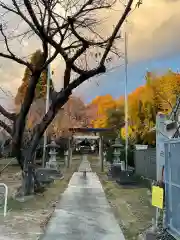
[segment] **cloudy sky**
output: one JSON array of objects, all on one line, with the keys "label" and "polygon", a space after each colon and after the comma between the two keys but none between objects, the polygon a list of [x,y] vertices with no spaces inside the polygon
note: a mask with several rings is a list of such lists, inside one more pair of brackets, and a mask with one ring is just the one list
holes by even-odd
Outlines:
[{"label": "cloudy sky", "polygon": [[[178,56],[180,51],[180,34],[179,30],[180,20],[180,0],[143,0],[143,5],[138,9],[132,12],[128,19],[128,24],[127,28],[128,34],[128,44],[129,74],[129,91],[131,91],[139,85],[143,84],[143,77],[148,67],[148,70],[164,71],[168,68],[177,69],[180,61]],[[124,84],[124,73],[123,66],[117,67],[119,65],[123,64],[122,60],[116,63],[116,68],[111,70],[106,74],[98,78],[93,79],[82,85],[82,86],[75,92],[83,97],[83,99],[89,101],[96,95],[110,93],[116,96],[123,94]],[[10,91],[15,94],[19,85],[20,85],[24,69],[24,68],[10,62],[0,59],[0,73],[1,75],[0,86]],[[62,69],[58,61],[54,62],[52,67],[55,71],[54,79],[58,89],[61,85]],[[107,30],[112,28],[112,24],[119,16],[122,8],[118,5],[117,7],[106,24],[107,24],[106,28]],[[30,42],[27,47],[26,43],[17,50],[22,52],[24,48],[31,52],[35,44],[34,42]]]},{"label": "cloudy sky", "polygon": [[[180,5],[180,0],[144,0],[141,8],[133,12],[128,19],[128,29],[129,33],[128,38],[128,58],[129,62],[128,71],[128,91],[131,92],[138,86],[142,85],[144,82],[144,76],[147,70],[162,73],[166,71],[170,68],[175,71],[179,70],[180,59],[179,55],[180,51],[180,33],[178,30],[180,26],[180,17],[179,13]],[[113,69],[103,76],[99,77],[96,81],[91,81],[78,89],[81,94],[81,89],[85,88],[89,91],[85,91],[83,98],[89,101],[97,95],[103,95],[109,93],[117,97],[124,94],[124,69],[121,65],[119,68]]]}]

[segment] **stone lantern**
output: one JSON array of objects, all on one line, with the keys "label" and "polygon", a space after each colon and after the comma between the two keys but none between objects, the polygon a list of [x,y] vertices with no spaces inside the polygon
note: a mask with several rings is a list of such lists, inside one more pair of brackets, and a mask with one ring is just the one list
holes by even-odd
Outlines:
[{"label": "stone lantern", "polygon": [[123,161],[121,161],[120,157],[122,148],[124,147],[122,143],[121,142],[120,138],[116,138],[115,141],[115,143],[111,146],[114,148],[113,155],[113,165],[116,166],[120,166],[121,170],[125,171],[125,162]]},{"label": "stone lantern", "polygon": [[115,143],[111,146],[114,148],[113,157],[113,163],[111,169],[111,176],[115,179],[117,183],[122,185],[133,184],[133,185],[136,184],[136,179],[132,171],[126,170],[125,166],[125,162],[120,159],[121,151],[124,147],[119,138],[116,138]]},{"label": "stone lantern", "polygon": [[48,162],[46,163],[46,167],[44,168],[37,168],[36,171],[36,176],[39,182],[43,184],[48,184],[52,182],[56,179],[63,179],[64,177],[58,166],[56,158],[57,152],[56,150],[59,148],[60,148],[59,145],[56,144],[55,141],[53,141],[49,144],[45,146],[49,149],[50,149],[49,153],[50,157]]},{"label": "stone lantern", "polygon": [[57,152],[56,150],[61,147],[55,143],[57,142],[53,141],[49,144],[45,146],[50,149],[49,153],[50,157],[48,162],[46,164],[46,168],[50,168],[58,170],[58,166],[56,158]]}]

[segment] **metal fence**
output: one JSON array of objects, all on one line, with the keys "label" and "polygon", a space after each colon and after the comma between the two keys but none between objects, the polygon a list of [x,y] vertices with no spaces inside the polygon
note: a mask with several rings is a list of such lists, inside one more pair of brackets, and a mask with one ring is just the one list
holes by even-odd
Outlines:
[{"label": "metal fence", "polygon": [[135,171],[136,174],[144,177],[149,179],[156,180],[156,149],[154,148],[148,148],[150,149],[142,150],[135,150],[134,153]]},{"label": "metal fence", "polygon": [[170,140],[169,142],[165,143],[165,201],[166,211],[165,222],[165,226],[169,231],[176,239],[180,239],[180,140],[178,139],[176,140]]}]

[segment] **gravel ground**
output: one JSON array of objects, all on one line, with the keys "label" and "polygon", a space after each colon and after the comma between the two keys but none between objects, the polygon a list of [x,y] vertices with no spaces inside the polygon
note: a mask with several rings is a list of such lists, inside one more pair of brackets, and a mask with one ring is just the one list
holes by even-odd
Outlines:
[{"label": "gravel ground", "polygon": [[49,213],[45,213],[38,211],[25,212],[19,212],[21,213],[15,212],[9,213],[8,216],[4,218],[0,218],[0,236],[5,240],[13,239],[14,240],[36,240],[41,233],[42,235],[43,230],[40,226],[41,223],[48,214]]},{"label": "gravel ground", "polygon": [[159,221],[158,228],[159,226],[159,230],[157,236],[157,240],[177,240],[165,230],[163,229],[162,218],[162,216]]},{"label": "gravel ground", "polygon": [[[6,183],[8,187],[9,193],[8,206],[8,213],[5,219],[2,215],[2,210],[0,205],[0,240],[37,240],[43,232],[45,227],[49,220],[58,200],[60,199],[61,193],[65,190],[72,175],[79,167],[80,159],[72,160],[72,166],[68,169],[61,167],[61,169],[64,175],[64,179],[55,181],[54,183],[47,187],[47,191],[39,195],[35,195],[33,199],[28,201],[24,203],[20,203],[12,199],[11,197],[21,183],[20,175],[18,173],[20,168],[16,166],[9,166],[3,173],[0,177],[0,182]],[[0,164],[0,170],[2,167]]]},{"label": "gravel ground", "polygon": [[158,240],[175,240],[175,238],[168,233],[168,232],[164,230],[163,232],[163,230],[158,234],[157,239]]}]

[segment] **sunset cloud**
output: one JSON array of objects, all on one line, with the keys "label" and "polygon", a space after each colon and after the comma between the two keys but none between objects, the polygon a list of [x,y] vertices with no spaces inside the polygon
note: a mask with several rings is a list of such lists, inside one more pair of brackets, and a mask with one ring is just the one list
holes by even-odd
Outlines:
[{"label": "sunset cloud", "polygon": [[144,0],[143,4],[139,10],[133,12],[129,19],[130,24],[129,45],[129,57],[136,61],[143,59],[152,58],[165,55],[172,54],[176,52],[180,51],[180,41],[179,43],[180,34],[178,30],[180,26],[180,16],[179,12],[180,6],[180,1],[178,0]]},{"label": "sunset cloud", "polygon": [[[180,52],[180,33],[178,29],[180,28],[180,0],[143,0],[143,5],[139,6],[141,7],[132,12],[128,18],[127,30],[128,34],[128,59],[130,63],[135,62],[151,59],[154,59],[158,57],[166,57]],[[115,23],[119,17],[122,10],[122,5],[118,4],[117,8],[120,11],[115,11],[108,20],[108,22]],[[82,89],[88,89],[96,87],[97,83],[92,80],[86,83],[81,87],[81,85],[78,91],[83,93]],[[101,79],[101,87],[103,84],[103,79]],[[119,61],[120,65],[123,61],[122,59]],[[105,30],[109,31],[111,26]],[[122,51],[124,51],[122,46]]]},{"label": "sunset cloud", "polygon": [[[148,59],[149,58],[155,58],[161,56],[165,56],[176,53],[180,51],[180,34],[179,30],[180,20],[180,0],[143,0],[143,5],[131,13],[128,19],[128,51],[129,61],[134,62]],[[5,61],[2,59],[0,59],[1,86],[11,91],[15,94],[20,83],[23,75],[24,67],[20,66],[9,61]],[[59,59],[52,64],[52,67],[55,72],[54,78],[55,84],[58,89],[62,86],[63,66],[64,65]],[[120,16],[122,12],[122,5],[119,3],[114,10],[112,15],[108,17],[108,21],[106,21],[106,26],[104,31],[112,31],[112,27]],[[22,53],[27,54],[26,48],[28,49],[28,53],[35,51],[38,47],[37,41],[33,42],[29,42],[25,47],[20,46],[19,51]],[[103,13],[105,17],[108,13]],[[17,50],[16,46],[14,46]],[[123,44],[122,47],[123,50]]]}]

